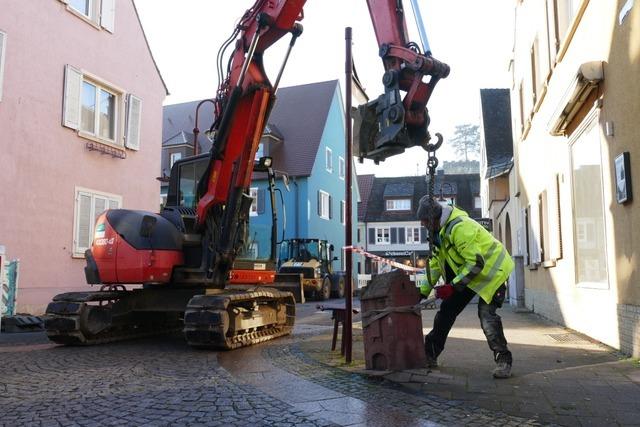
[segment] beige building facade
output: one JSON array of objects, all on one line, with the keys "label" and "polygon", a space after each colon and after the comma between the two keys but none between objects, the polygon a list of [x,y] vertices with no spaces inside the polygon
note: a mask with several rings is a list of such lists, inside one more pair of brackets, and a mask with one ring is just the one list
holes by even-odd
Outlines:
[{"label": "beige building facade", "polygon": [[512,70],[511,104],[514,150],[514,167],[509,176],[509,194],[513,252],[524,256],[525,305],[533,311],[632,355],[640,356],[640,277],[637,266],[640,251],[640,215],[633,197],[632,182],[639,182],[638,120],[640,109],[640,2],[631,0],[515,0],[515,37]]}]

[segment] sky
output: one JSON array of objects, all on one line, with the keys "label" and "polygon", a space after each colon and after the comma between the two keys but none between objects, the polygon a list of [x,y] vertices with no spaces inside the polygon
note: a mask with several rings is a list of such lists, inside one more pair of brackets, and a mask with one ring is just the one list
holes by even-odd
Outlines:
[{"label": "sky", "polygon": [[[446,142],[453,137],[456,124],[480,124],[480,108],[479,89],[484,88],[510,88],[509,62],[513,44],[513,0],[418,0],[433,56],[451,66],[450,76],[437,84],[428,106],[431,119],[430,132],[443,134],[445,142],[437,154],[439,160],[459,160]],[[254,0],[135,0],[152,52],[170,92],[165,105],[214,97],[218,83],[215,60],[218,49],[231,33],[237,21]],[[378,48],[365,0],[307,0],[302,21],[304,31],[295,46],[282,78],[281,87],[338,79],[344,91],[345,27],[353,27],[353,54],[359,76],[370,98],[374,99],[384,91],[381,81],[384,70],[378,54]],[[370,161],[356,165],[357,174],[370,173],[379,176],[400,176],[425,174],[427,153],[422,148],[412,148],[377,165]],[[265,69],[274,81],[290,38],[286,36],[265,53]],[[420,43],[409,0],[404,0],[410,39]]]}]

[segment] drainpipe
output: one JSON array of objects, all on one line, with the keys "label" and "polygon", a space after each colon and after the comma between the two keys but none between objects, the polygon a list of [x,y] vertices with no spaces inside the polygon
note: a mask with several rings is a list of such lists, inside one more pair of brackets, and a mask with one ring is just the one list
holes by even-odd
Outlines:
[{"label": "drainpipe", "polygon": [[293,236],[295,238],[301,237],[299,235],[299,187],[297,181],[297,180],[294,176],[293,181],[293,183],[295,187],[295,224],[294,228],[295,232]]}]

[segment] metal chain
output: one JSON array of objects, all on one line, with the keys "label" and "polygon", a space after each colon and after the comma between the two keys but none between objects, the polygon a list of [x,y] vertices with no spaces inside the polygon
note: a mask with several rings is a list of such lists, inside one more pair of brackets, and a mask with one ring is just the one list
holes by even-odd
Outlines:
[{"label": "metal chain", "polygon": [[[429,199],[433,200],[435,191],[435,179],[437,167],[439,162],[436,156],[436,151],[442,145],[443,139],[441,134],[436,133],[437,142],[433,144],[427,144],[425,148],[428,156],[427,163],[427,173],[429,177],[428,188],[428,193]],[[428,282],[430,285],[433,281],[432,280],[430,265],[430,261],[433,256],[432,246],[435,239],[435,235],[432,230],[428,229],[428,234],[429,248],[427,252],[427,260],[425,268]]]}]

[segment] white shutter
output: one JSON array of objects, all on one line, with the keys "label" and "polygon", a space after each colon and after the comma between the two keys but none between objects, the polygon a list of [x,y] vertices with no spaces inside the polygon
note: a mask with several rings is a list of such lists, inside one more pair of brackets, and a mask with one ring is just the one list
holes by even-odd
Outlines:
[{"label": "white shutter", "polygon": [[82,85],[82,72],[67,64],[65,67],[64,91],[63,110],[63,126],[78,130],[80,121],[80,104]]},{"label": "white shutter", "polygon": [[558,174],[556,174],[551,182],[547,193],[548,213],[548,225],[550,242],[549,249],[549,255],[547,258],[554,260],[562,259],[562,235],[561,237],[560,207],[559,190],[560,178]]},{"label": "white shutter", "polygon": [[142,100],[134,95],[130,94],[127,97],[127,122],[125,140],[125,146],[130,149],[135,150],[140,150],[140,139],[141,117]]},{"label": "white shutter", "polygon": [[120,208],[120,204],[118,200],[113,199],[109,199],[109,209],[118,209]]},{"label": "white shutter", "polygon": [[93,219],[91,216],[92,204],[92,198],[90,194],[81,192],[78,191],[76,201],[77,205],[76,210],[76,235],[74,243],[74,253],[79,254],[83,254],[85,250],[90,247],[92,238],[91,231]]},{"label": "white shutter", "polygon": [[100,25],[108,31],[112,33],[114,32],[115,14],[115,0],[102,0],[101,6],[101,10]]},{"label": "white shutter", "polygon": [[2,100],[3,84],[5,55],[6,47],[6,33],[0,31],[0,101]]},{"label": "white shutter", "polygon": [[531,202],[529,214],[530,240],[529,242],[530,246],[530,264],[540,264],[541,260],[540,237],[540,228],[541,224],[540,219],[540,210],[538,200],[538,198],[534,198]]},{"label": "white shutter", "polygon": [[98,196],[94,196],[94,214],[93,223],[95,224],[96,221],[99,215],[104,212],[107,208],[108,204],[108,199]]}]

